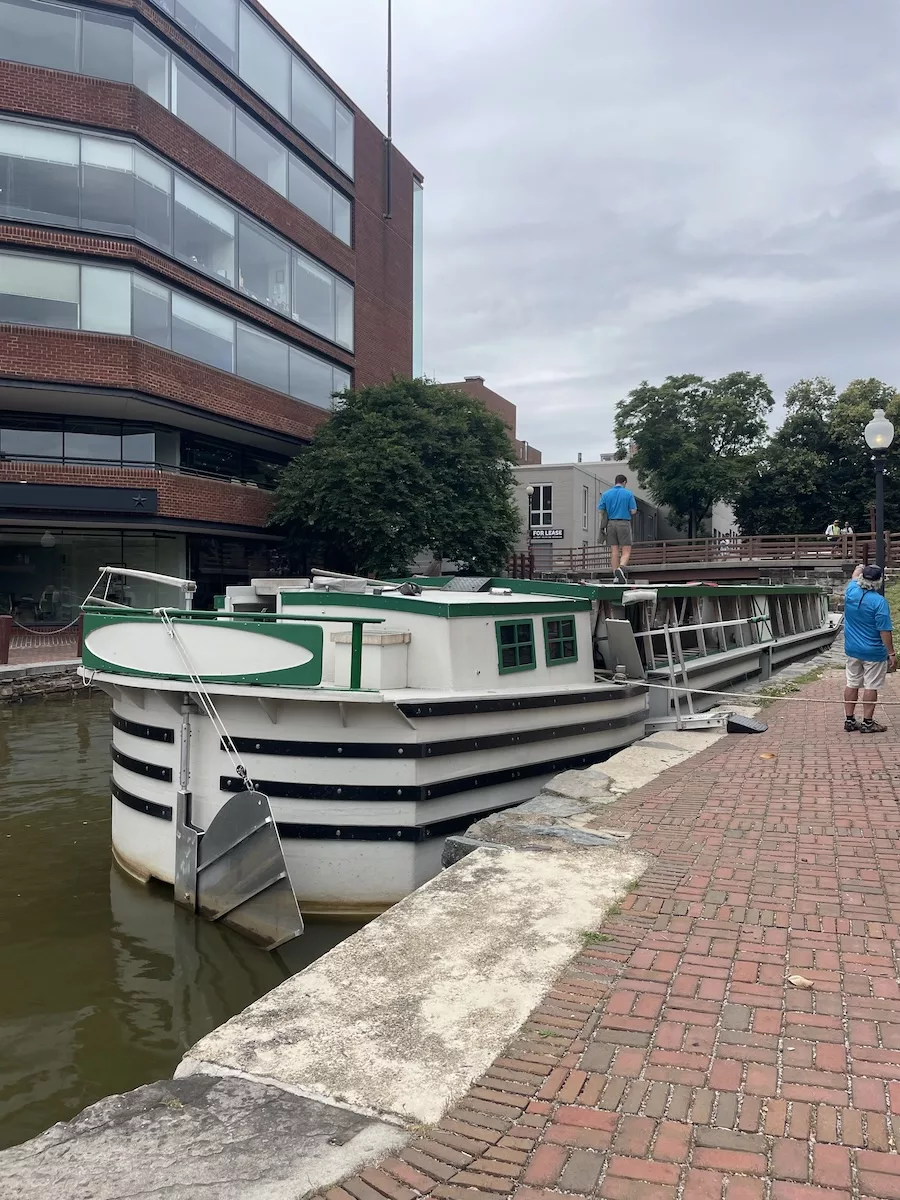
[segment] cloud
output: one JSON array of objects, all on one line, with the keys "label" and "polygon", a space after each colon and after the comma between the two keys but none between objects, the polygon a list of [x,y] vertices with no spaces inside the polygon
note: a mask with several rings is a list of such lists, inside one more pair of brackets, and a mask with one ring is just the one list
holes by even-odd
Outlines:
[{"label": "cloud", "polygon": [[[614,403],[642,380],[687,371],[713,375],[743,369],[763,373],[778,393],[799,377],[828,373],[837,383],[874,374],[900,385],[900,271],[900,70],[895,59],[900,11],[894,0],[676,0],[394,0],[395,140],[426,177],[426,369],[441,379],[477,373],[519,406],[520,433],[554,460],[611,449]],[[372,118],[384,123],[384,8],[383,0],[266,0],[272,12]]]}]

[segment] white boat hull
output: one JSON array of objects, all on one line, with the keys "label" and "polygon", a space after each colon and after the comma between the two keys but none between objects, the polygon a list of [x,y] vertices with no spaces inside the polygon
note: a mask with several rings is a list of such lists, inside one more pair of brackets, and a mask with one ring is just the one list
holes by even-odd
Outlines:
[{"label": "white boat hull", "polygon": [[[394,701],[348,704],[296,693],[269,700],[224,692],[214,700],[256,787],[270,797],[292,883],[304,914],[368,915],[387,908],[437,873],[445,837],[468,827],[478,816],[529,799],[556,772],[596,761],[643,736],[647,705],[646,689],[598,687],[491,700],[423,699],[406,694]],[[113,717],[112,840],[116,860],[137,878],[175,881],[175,810],[179,771],[182,692],[172,683],[95,676],[93,681],[111,692]],[[233,765],[207,717],[194,711],[190,717],[190,786],[193,824],[205,829],[227,799],[241,788]]]}]

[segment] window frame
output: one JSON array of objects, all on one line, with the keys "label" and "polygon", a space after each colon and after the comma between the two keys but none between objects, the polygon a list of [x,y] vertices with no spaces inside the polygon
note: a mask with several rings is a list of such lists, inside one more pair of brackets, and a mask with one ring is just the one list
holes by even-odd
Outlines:
[{"label": "window frame", "polygon": [[[553,483],[538,483],[533,485],[533,491],[530,498],[529,515],[529,528],[534,529],[552,526],[553,500]],[[540,516],[541,520],[536,520],[535,516]]]},{"label": "window frame", "polygon": [[[545,654],[545,660],[547,667],[554,667],[577,662],[579,658],[576,620],[575,615],[547,615],[542,618]],[[557,658],[551,658],[551,644],[558,644],[564,649],[565,643],[571,641],[573,645],[574,653]],[[550,622],[558,622],[560,627],[559,635],[551,637],[549,626]],[[564,622],[570,623],[572,632],[570,636],[564,633],[562,627]]]},{"label": "window frame", "polygon": [[[497,657],[498,671],[500,675],[528,670],[537,669],[536,647],[533,617],[515,619],[495,621],[495,634],[497,645]],[[530,634],[530,642],[520,642],[517,637],[513,643],[503,643],[501,631],[505,628],[522,626],[527,624]],[[516,649],[516,664],[511,666],[503,666],[503,649]],[[526,645],[530,645],[532,662],[528,663],[519,662],[519,649]]]}]

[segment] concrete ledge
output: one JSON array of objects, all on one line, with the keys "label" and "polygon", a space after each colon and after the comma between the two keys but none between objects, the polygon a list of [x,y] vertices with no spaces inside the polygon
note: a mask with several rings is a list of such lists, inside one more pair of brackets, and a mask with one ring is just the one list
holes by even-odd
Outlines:
[{"label": "concrete ledge", "polygon": [[298,1094],[345,1103],[359,1110],[424,1124],[436,1121],[488,1067],[582,945],[582,932],[597,928],[607,910],[645,869],[646,859],[620,850],[556,842],[552,852],[481,848],[435,878],[311,966],[278,987],[191,1048],[176,1076],[222,1069],[277,1084]]},{"label": "concrete ledge", "polygon": [[293,1200],[323,1188],[365,1164],[385,1156],[408,1139],[404,1130],[338,1108],[299,1098],[279,1088],[245,1080],[198,1076],[188,1079],[160,1082],[98,1102],[70,1122],[54,1126],[36,1139],[0,1154],[3,1200],[111,1200],[151,1196],[163,1200]]}]

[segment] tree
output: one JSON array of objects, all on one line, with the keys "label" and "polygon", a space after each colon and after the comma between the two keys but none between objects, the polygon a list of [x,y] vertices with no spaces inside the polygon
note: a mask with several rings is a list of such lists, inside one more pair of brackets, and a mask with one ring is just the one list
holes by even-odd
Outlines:
[{"label": "tree", "polygon": [[286,468],[279,483],[271,522],[282,528],[292,548],[309,561],[347,572],[386,576],[405,572],[422,550],[461,563],[464,569],[491,575],[501,569],[517,538],[521,521],[514,500],[513,456],[506,427],[480,401],[427,380],[395,378],[390,383],[342,393],[330,420],[320,426],[313,439]]},{"label": "tree", "polygon": [[[900,399],[889,385],[875,379],[852,381],[839,396],[830,380],[819,378],[797,382],[785,395],[786,418],[759,454],[758,475],[749,475],[732,502],[739,525],[748,534],[782,534],[802,532],[822,532],[831,520],[847,522],[858,531],[869,528],[868,507],[874,500],[874,473],[862,430],[876,407],[884,408],[889,418],[900,428]],[[887,528],[900,528],[900,490],[888,474],[884,498]]]},{"label": "tree", "polygon": [[686,525],[691,537],[716,501],[732,499],[754,465],[753,453],[762,445],[766,432],[766,415],[773,405],[772,395],[762,376],[737,371],[712,382],[695,375],[670,376],[658,387],[645,381],[616,406],[615,429],[618,453],[623,454],[632,441],[637,447],[630,460],[640,482],[658,504],[668,506],[677,524]]},{"label": "tree", "polygon": [[823,530],[835,516],[841,520],[842,512],[833,511],[836,504],[831,466],[836,455],[830,424],[836,401],[835,386],[825,378],[799,381],[788,390],[785,396],[786,417],[782,425],[757,455],[757,470],[749,473],[733,499],[735,516],[741,530],[748,534],[783,534]]}]

